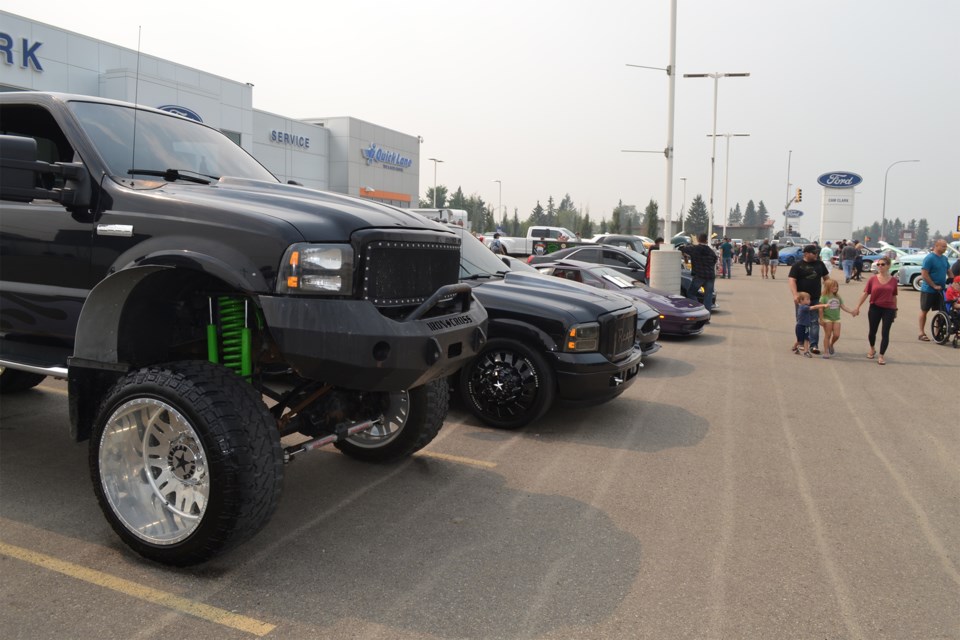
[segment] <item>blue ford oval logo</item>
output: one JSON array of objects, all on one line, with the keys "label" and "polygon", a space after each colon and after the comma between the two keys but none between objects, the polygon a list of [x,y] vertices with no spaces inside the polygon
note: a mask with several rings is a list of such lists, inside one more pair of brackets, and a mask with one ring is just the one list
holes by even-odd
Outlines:
[{"label": "blue ford oval logo", "polygon": [[826,173],[818,177],[817,182],[824,187],[841,188],[851,188],[861,183],[863,179],[858,174],[845,172],[833,172]]},{"label": "blue ford oval logo", "polygon": [[164,105],[157,108],[160,110],[177,115],[202,123],[203,121],[201,117],[194,111],[186,107],[175,105]]}]

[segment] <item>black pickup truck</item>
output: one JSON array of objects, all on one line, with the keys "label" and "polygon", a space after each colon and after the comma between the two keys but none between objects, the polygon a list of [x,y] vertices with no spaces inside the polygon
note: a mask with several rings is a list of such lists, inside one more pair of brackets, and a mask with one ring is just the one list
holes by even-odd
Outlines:
[{"label": "black pickup truck", "polygon": [[[91,97],[25,92],[0,94],[0,393],[25,392],[48,376],[68,379],[71,433],[79,441],[90,439],[89,460],[95,493],[111,526],[128,545],[146,557],[178,566],[201,562],[255,534],[272,515],[280,494],[284,463],[298,453],[331,443],[355,458],[380,462],[406,456],[427,444],[441,427],[448,405],[447,377],[479,352],[486,340],[486,312],[458,278],[460,238],[422,217],[370,202],[281,183],[238,146],[213,128],[164,112]],[[280,437],[295,434],[300,443],[284,447]]]},{"label": "black pickup truck", "polygon": [[452,379],[469,411],[485,423],[500,428],[518,428],[540,418],[556,401],[568,404],[597,404],[617,397],[633,384],[642,366],[643,346],[653,343],[659,335],[658,315],[652,309],[618,294],[543,275],[514,258],[499,257],[460,227],[450,226],[462,235],[461,281],[470,284],[489,315],[489,341]]}]

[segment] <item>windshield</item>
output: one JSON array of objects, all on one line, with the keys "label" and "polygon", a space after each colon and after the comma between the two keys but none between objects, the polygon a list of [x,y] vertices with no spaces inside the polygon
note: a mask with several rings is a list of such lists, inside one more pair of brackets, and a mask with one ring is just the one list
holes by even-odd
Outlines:
[{"label": "windshield", "polygon": [[180,179],[203,183],[226,176],[277,182],[276,178],[245,151],[216,130],[177,116],[136,109],[129,106],[87,102],[71,102],[70,106],[82,127],[107,165],[108,171],[114,179],[130,184],[147,177],[154,186],[158,179],[173,181]]},{"label": "windshield", "polygon": [[446,226],[460,235],[461,244],[460,279],[488,277],[505,274],[511,270],[503,261],[481,242],[461,227],[454,225]]}]

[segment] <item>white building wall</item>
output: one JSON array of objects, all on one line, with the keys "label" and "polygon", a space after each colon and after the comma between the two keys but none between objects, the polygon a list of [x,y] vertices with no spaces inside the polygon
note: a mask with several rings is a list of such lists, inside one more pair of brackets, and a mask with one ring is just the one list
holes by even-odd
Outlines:
[{"label": "white building wall", "polygon": [[[329,132],[322,127],[262,111],[253,110],[253,127],[255,132],[252,153],[262,164],[283,181],[293,180],[305,186],[323,190],[331,190],[327,169],[329,158]],[[290,138],[286,139],[277,134],[287,134]]]}]

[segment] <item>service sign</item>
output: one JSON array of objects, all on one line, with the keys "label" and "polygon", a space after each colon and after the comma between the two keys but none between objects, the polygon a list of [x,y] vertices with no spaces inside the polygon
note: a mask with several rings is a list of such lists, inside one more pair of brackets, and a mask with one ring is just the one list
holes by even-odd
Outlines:
[{"label": "service sign", "polygon": [[787,210],[783,212],[784,216],[788,218],[799,218],[803,216],[804,212],[800,210]]},{"label": "service sign", "polygon": [[817,182],[824,187],[839,188],[851,188],[860,184],[864,180],[858,174],[846,172],[829,172],[818,177]]}]

